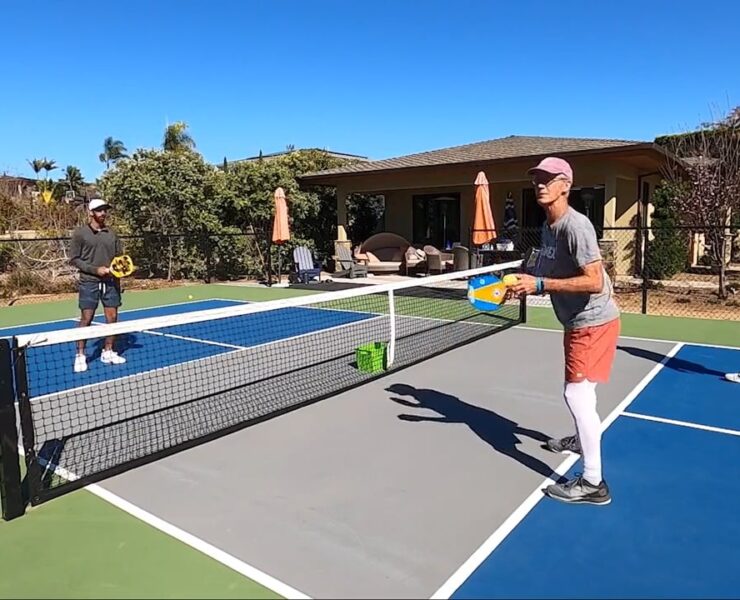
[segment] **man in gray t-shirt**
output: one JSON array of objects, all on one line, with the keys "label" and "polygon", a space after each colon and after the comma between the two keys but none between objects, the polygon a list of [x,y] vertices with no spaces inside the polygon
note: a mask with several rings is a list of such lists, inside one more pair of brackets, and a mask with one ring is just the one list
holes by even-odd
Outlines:
[{"label": "man in gray t-shirt", "polygon": [[542,229],[542,243],[531,274],[539,277],[565,279],[579,276],[586,265],[598,263],[602,273],[602,284],[599,292],[550,292],[550,297],[556,316],[565,329],[574,329],[586,326],[595,326],[609,322],[619,317],[619,312],[613,297],[612,283],[601,263],[602,259],[594,227],[586,216],[568,206],[567,211],[552,224],[544,223]]},{"label": "man in gray t-shirt", "polygon": [[551,485],[544,491],[549,497],[562,501],[576,503],[608,504],[611,500],[609,489],[602,476],[601,461],[601,423],[596,407],[596,384],[608,381],[615,355],[620,326],[620,313],[613,296],[612,283],[604,268],[595,230],[589,219],[569,206],[568,198],[573,181],[572,169],[566,160],[548,156],[530,171],[538,202],[547,217],[543,225],[541,247],[534,250],[516,284],[510,289],[516,295],[549,293],[556,316],[564,329],[565,374],[564,397],[575,423],[576,435],[547,441],[547,447],[554,452],[570,451],[583,454],[584,474],[565,483]]},{"label": "man in gray t-shirt", "polygon": [[[79,327],[85,327],[91,324],[98,306],[102,302],[105,317],[108,324],[117,322],[121,298],[120,282],[110,273],[110,265],[113,258],[122,253],[122,246],[117,234],[105,223],[110,205],[102,199],[97,198],[90,201],[88,206],[89,216],[88,223],[76,229],[73,234],[70,245],[70,263],[79,270],[78,304],[81,312]],[[127,361],[114,350],[114,337],[106,337],[100,359],[103,364],[112,365],[123,364]],[[87,371],[88,366],[85,351],[85,339],[77,342],[77,351],[73,368],[76,373]]]}]

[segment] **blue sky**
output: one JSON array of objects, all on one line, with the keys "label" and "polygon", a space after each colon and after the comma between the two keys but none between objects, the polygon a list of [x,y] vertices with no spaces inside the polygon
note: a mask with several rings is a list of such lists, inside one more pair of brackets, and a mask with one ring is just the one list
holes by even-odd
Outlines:
[{"label": "blue sky", "polygon": [[106,135],[122,139],[129,150],[160,145],[166,122],[186,120],[200,152],[212,162],[283,150],[289,144],[382,158],[516,134],[652,140],[656,135],[686,130],[740,103],[740,79],[738,75],[740,4],[732,1],[630,0],[614,3],[586,1],[410,0],[220,0],[139,0],[112,3],[88,0],[71,2],[10,0],[3,3],[0,62],[3,84],[0,96],[0,172],[31,175],[26,159],[52,157],[60,167],[75,164],[90,181],[104,170],[97,158]]}]

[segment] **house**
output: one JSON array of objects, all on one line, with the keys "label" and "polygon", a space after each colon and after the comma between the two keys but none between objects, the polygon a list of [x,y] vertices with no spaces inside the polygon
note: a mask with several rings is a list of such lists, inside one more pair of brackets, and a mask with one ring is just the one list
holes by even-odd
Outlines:
[{"label": "house", "polygon": [[[491,204],[498,235],[502,233],[506,196],[513,200],[519,227],[537,237],[544,218],[542,210],[536,203],[534,190],[526,171],[545,156],[556,155],[568,160],[574,168],[574,183],[570,199],[572,205],[590,218],[604,244],[614,255],[617,272],[627,274],[636,269],[636,233],[607,229],[615,227],[633,227],[642,223],[649,226],[649,197],[661,178],[661,168],[667,159],[666,150],[651,142],[603,139],[510,136],[497,139],[381,160],[359,162],[338,168],[305,174],[299,178],[302,184],[333,186],[337,191],[337,225],[347,226],[346,197],[353,193],[383,194],[385,201],[385,230],[400,235],[417,247],[430,244],[440,249],[456,243],[470,248],[475,196],[474,182],[479,171],[484,171],[489,182]],[[529,246],[537,243],[537,239],[528,239]],[[351,240],[354,246],[363,240]]]},{"label": "house", "polygon": [[1,194],[11,197],[20,197],[24,195],[29,194],[36,189],[36,180],[24,177],[2,174],[0,177],[0,194]]}]

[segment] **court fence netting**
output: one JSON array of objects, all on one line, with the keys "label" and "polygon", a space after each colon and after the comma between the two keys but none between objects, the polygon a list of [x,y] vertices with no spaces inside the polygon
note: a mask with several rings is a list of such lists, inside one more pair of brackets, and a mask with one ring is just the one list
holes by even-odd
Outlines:
[{"label": "court fence netting", "polygon": [[[494,311],[479,311],[468,300],[468,280],[489,273],[501,276],[519,270],[521,260],[396,283],[367,285],[359,288],[131,320],[18,335],[0,340],[0,488],[4,519],[21,516],[29,503],[33,506],[124,471],[328,397],[526,321],[526,301],[511,298]],[[104,363],[107,339],[126,363]],[[75,370],[75,356],[82,345],[86,356],[86,370]],[[25,474],[22,479],[21,460],[25,460]]]}]

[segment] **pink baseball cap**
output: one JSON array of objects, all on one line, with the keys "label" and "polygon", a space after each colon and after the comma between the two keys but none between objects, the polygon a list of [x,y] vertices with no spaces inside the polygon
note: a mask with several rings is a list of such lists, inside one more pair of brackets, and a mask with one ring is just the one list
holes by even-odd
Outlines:
[{"label": "pink baseball cap", "polygon": [[538,165],[532,168],[527,171],[528,174],[534,171],[540,171],[556,175],[564,175],[571,181],[573,181],[573,172],[569,163],[561,158],[553,157],[546,157]]}]

